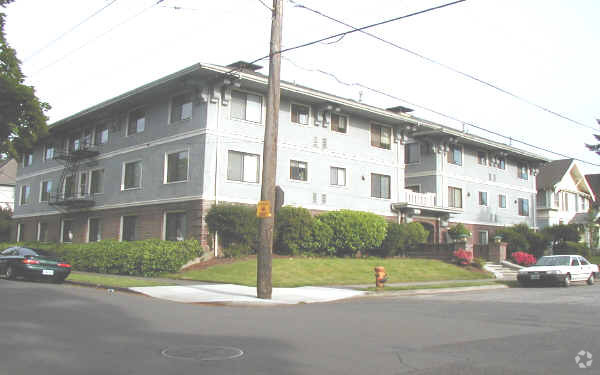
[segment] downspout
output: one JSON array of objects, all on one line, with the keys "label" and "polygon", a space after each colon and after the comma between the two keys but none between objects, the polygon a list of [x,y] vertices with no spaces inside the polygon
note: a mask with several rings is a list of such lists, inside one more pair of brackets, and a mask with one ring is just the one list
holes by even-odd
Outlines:
[{"label": "downspout", "polygon": [[[215,205],[219,204],[218,195],[218,180],[219,162],[218,164],[219,158],[219,128],[221,113],[221,97],[219,97],[216,104],[217,108],[217,117],[215,133],[216,138],[215,147],[215,171],[214,176],[215,174],[214,191],[214,197]],[[214,241],[214,256],[217,257],[218,255],[218,246],[219,242],[218,237],[218,233],[216,231]]]},{"label": "downspout", "polygon": [[[400,160],[400,147],[402,144],[402,135],[398,140],[396,148],[397,154],[396,177],[397,182],[396,183],[397,188],[396,189],[396,202],[400,203],[400,187],[401,189],[400,180],[400,171],[403,166],[404,168],[403,161]],[[399,210],[397,210],[398,219],[398,223],[401,223],[401,214]],[[402,189],[404,188],[404,182],[403,180]],[[404,174],[403,172],[403,176],[404,178]]]}]

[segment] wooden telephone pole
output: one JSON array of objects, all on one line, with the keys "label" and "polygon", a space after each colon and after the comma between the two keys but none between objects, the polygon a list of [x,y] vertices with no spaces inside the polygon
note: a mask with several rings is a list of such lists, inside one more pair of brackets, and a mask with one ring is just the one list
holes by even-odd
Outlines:
[{"label": "wooden telephone pole", "polygon": [[280,88],[281,40],[282,31],[281,26],[283,0],[273,0],[270,52],[267,109],[263,153],[263,165],[261,195],[261,201],[259,205],[259,210],[267,214],[259,215],[260,219],[259,232],[259,246],[257,256],[257,297],[263,299],[271,299],[272,293],[272,258],[273,238],[275,195],[277,155],[277,144],[280,98]]}]

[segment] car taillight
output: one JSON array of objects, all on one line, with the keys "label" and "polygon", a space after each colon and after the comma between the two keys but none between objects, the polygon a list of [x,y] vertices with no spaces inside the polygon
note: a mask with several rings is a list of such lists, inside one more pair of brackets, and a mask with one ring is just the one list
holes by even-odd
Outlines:
[{"label": "car taillight", "polygon": [[27,264],[40,264],[39,260],[31,259],[24,259],[22,262],[22,263]]},{"label": "car taillight", "polygon": [[70,268],[71,266],[70,264],[64,263],[59,263],[58,266],[61,267]]}]

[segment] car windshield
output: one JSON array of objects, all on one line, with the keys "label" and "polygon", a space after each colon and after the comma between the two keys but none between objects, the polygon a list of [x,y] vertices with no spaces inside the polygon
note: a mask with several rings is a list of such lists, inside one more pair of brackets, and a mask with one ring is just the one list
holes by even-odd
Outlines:
[{"label": "car windshield", "polygon": [[37,254],[34,250],[27,248],[20,248],[19,251],[20,255],[23,256],[38,256],[38,252]]},{"label": "car windshield", "polygon": [[568,256],[544,256],[546,257],[542,257],[537,261],[536,266],[568,266],[570,263],[570,257]]}]

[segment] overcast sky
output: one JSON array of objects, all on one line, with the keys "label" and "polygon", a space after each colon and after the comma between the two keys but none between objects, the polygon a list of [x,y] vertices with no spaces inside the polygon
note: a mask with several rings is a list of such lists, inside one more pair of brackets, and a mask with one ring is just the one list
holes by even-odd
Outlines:
[{"label": "overcast sky", "polygon": [[[600,2],[596,0],[468,0],[462,3],[370,29],[381,38],[472,75],[588,126],[582,126],[550,114],[491,88],[362,34],[358,33],[285,53],[281,73],[283,79],[357,100],[361,97],[365,103],[383,107],[402,105],[416,109],[413,115],[462,129],[463,124],[415,106],[424,107],[514,138],[512,145],[527,149],[518,140],[599,165],[581,164],[586,172],[600,173],[600,156],[586,150],[583,143],[592,142],[600,112],[599,94],[600,86],[600,22]],[[239,60],[251,61],[268,54],[271,13],[259,0],[166,0],[155,6],[156,0],[19,0],[6,7],[8,40],[23,63],[22,68],[41,99],[51,104],[50,123],[197,62],[226,65]],[[294,0],[301,4],[358,27],[411,13],[449,2],[425,0],[356,1],[352,0]],[[348,30],[344,27],[284,0],[283,45],[289,47]],[[391,96],[377,94],[363,87],[343,85],[323,71],[346,83],[355,83],[384,92]],[[59,39],[54,40],[105,6],[104,10]],[[466,125],[466,131],[498,139]],[[556,160],[559,156],[533,150]],[[260,63],[268,74],[268,59]]]}]

